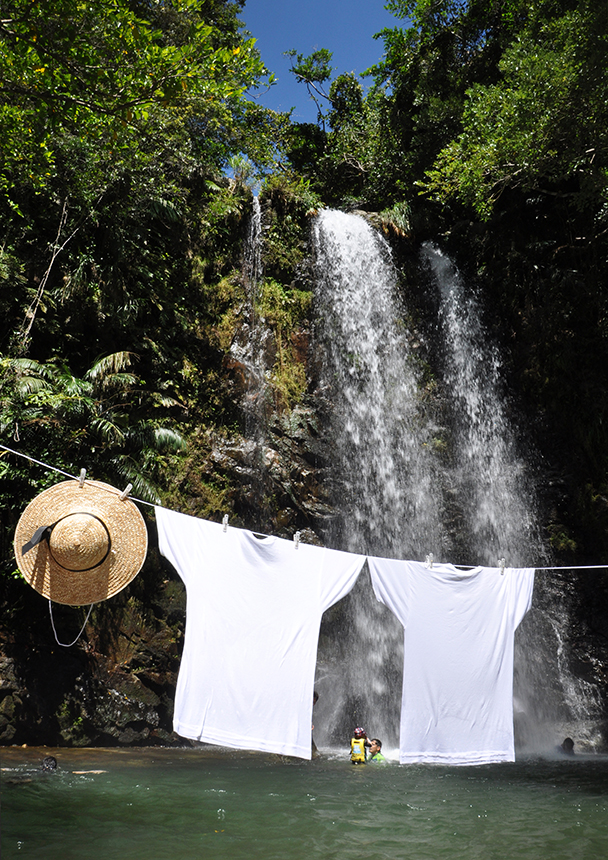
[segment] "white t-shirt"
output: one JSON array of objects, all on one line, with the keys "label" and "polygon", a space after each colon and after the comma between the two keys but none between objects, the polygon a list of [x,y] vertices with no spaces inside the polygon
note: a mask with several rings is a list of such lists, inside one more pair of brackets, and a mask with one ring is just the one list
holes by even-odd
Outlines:
[{"label": "white t-shirt", "polygon": [[453,764],[477,764],[514,760],[513,713],[513,666],[514,632],[530,607],[534,581],[534,569],[505,569],[502,575],[499,568],[479,568],[461,572],[451,565],[434,565],[431,569],[417,562],[368,558],[376,598],[391,609],[404,626],[404,667],[400,735],[400,759],[401,763],[430,762]]},{"label": "white t-shirt", "polygon": [[187,594],[185,643],[177,684],[173,730],[185,737],[233,748],[258,750],[310,759],[314,676],[321,614],[352,589],[366,557],[302,544],[274,537],[257,538],[251,532],[218,524],[156,507],[160,551],[172,563],[185,583]]}]

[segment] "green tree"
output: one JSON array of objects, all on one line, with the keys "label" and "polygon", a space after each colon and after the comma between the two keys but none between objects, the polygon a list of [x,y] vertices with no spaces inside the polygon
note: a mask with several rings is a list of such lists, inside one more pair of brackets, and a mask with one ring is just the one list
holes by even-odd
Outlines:
[{"label": "green tree", "polygon": [[436,156],[460,131],[466,90],[476,83],[496,81],[499,75],[498,64],[503,51],[525,21],[528,6],[521,0],[397,0],[390,0],[386,7],[406,23],[404,27],[386,28],[379,35],[384,41],[384,57],[372,70],[377,86],[385,86],[390,93],[390,111],[387,117],[396,144],[403,157],[395,160],[394,179],[404,194],[411,194],[411,187],[433,163]]},{"label": "green tree", "polygon": [[505,51],[499,65],[502,77],[498,83],[476,85],[468,91],[462,133],[443,149],[428,176],[426,188],[438,200],[456,198],[473,207],[481,217],[488,218],[505,190],[568,197],[579,212],[590,208],[596,221],[596,232],[605,229],[608,201],[608,84],[602,60],[608,50],[608,11],[603,4],[582,2],[549,18],[531,16],[524,30]]},{"label": "green tree", "polygon": [[332,59],[333,53],[326,49],[320,48],[308,56],[298,53],[294,48],[284,53],[291,59],[291,66],[290,70],[297,80],[305,84],[310,96],[317,106],[317,121],[324,129],[325,117],[325,102],[331,102],[330,94],[326,91],[325,84],[331,77],[333,69],[330,64]]},{"label": "green tree", "polygon": [[49,0],[44,4],[3,0],[0,24],[0,131],[6,132],[0,147],[0,225],[5,269],[20,273],[3,281],[7,317],[0,348],[12,354],[30,354],[43,361],[57,353],[57,343],[69,339],[72,359],[82,372],[97,355],[122,349],[136,350],[145,362],[150,349],[150,330],[159,326],[183,328],[184,313],[193,307],[192,297],[184,298],[189,283],[188,248],[207,227],[203,212],[214,196],[222,170],[234,153],[248,154],[257,165],[274,163],[278,117],[250,100],[246,94],[267,76],[255,47],[236,17],[242,2],[183,0],[160,4],[97,0],[84,5],[73,0]]},{"label": "green tree", "polygon": [[326,87],[332,75],[331,52],[321,49],[307,56],[292,51],[288,52],[293,64],[291,70],[299,81],[305,83],[318,108],[318,124],[293,124],[286,137],[286,154],[293,168],[303,174],[314,189],[331,205],[373,207],[386,205],[386,201],[379,203],[385,193],[392,202],[391,187],[394,193],[393,169],[398,147],[388,121],[386,107],[388,103],[381,88],[377,86],[365,96],[361,84],[353,73],[341,73]]},{"label": "green tree", "polygon": [[[17,206],[11,191],[17,177],[28,186],[45,187],[57,168],[56,141],[62,135],[73,135],[87,147],[89,169],[105,170],[132,152],[141,138],[163,134],[162,116],[168,110],[178,112],[182,123],[195,119],[217,129],[231,121],[231,107],[239,102],[248,88],[255,86],[266,72],[252,41],[240,38],[233,27],[228,38],[206,19],[197,0],[175,0],[158,8],[147,4],[135,4],[139,15],[124,0],[92,0],[84,5],[76,0],[48,0],[43,5],[26,0],[3,0],[0,23],[0,130],[5,141],[0,187]],[[212,4],[224,10],[223,24],[229,11],[233,14],[234,4]]]}]

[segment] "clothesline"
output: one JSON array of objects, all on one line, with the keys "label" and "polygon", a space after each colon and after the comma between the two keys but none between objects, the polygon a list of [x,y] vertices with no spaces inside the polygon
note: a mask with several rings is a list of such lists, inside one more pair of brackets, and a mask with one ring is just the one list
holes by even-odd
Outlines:
[{"label": "clothesline", "polygon": [[[74,480],[80,480],[84,481],[85,470],[82,470],[80,477],[73,475],[57,467],[47,464],[28,455],[10,448],[0,443],[0,449],[23,458],[40,466],[50,471],[56,472]],[[562,570],[567,571],[608,569],[608,564],[599,564],[597,565],[555,566],[534,567],[535,571],[557,571]],[[129,498],[133,501],[153,508],[157,506],[153,503],[129,495]],[[473,569],[478,565],[471,565],[455,564],[454,567],[462,569]],[[125,496],[131,488],[129,484],[125,491]],[[226,515],[223,522],[227,522]],[[299,539],[299,532],[297,532],[298,537]]]},{"label": "clothesline", "polygon": [[[86,474],[86,470],[83,469],[80,476],[73,475],[59,468],[43,462],[23,453],[10,448],[0,443],[0,449],[1,449],[41,466],[48,470],[53,471],[75,480],[84,480],[83,474]],[[152,507],[155,507],[155,503],[150,502],[133,497],[129,493],[129,497],[132,501]],[[132,485],[128,485],[129,490]]]}]

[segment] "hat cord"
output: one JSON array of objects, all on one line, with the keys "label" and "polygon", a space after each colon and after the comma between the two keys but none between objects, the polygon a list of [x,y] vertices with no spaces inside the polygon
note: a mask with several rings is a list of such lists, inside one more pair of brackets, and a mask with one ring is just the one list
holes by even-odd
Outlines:
[{"label": "hat cord", "polygon": [[62,647],[70,647],[74,645],[82,635],[90,616],[94,604],[92,603],[90,606],[84,622],[76,638],[70,643],[64,643],[59,641],[55,626],[52,609],[52,602],[49,598],[49,609],[51,624],[56,642]]}]

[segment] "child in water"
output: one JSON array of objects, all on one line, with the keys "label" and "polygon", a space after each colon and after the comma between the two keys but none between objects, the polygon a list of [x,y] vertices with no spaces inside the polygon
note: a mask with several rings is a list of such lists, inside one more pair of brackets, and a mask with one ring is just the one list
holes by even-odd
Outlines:
[{"label": "child in water", "polygon": [[382,742],[377,738],[372,738],[370,742],[370,762],[379,763],[386,763],[386,759],[382,753]]},{"label": "child in water", "polygon": [[370,746],[365,730],[360,727],[356,727],[353,732],[353,736],[351,739],[351,763],[356,764],[365,763],[367,756],[367,750],[366,748]]}]

